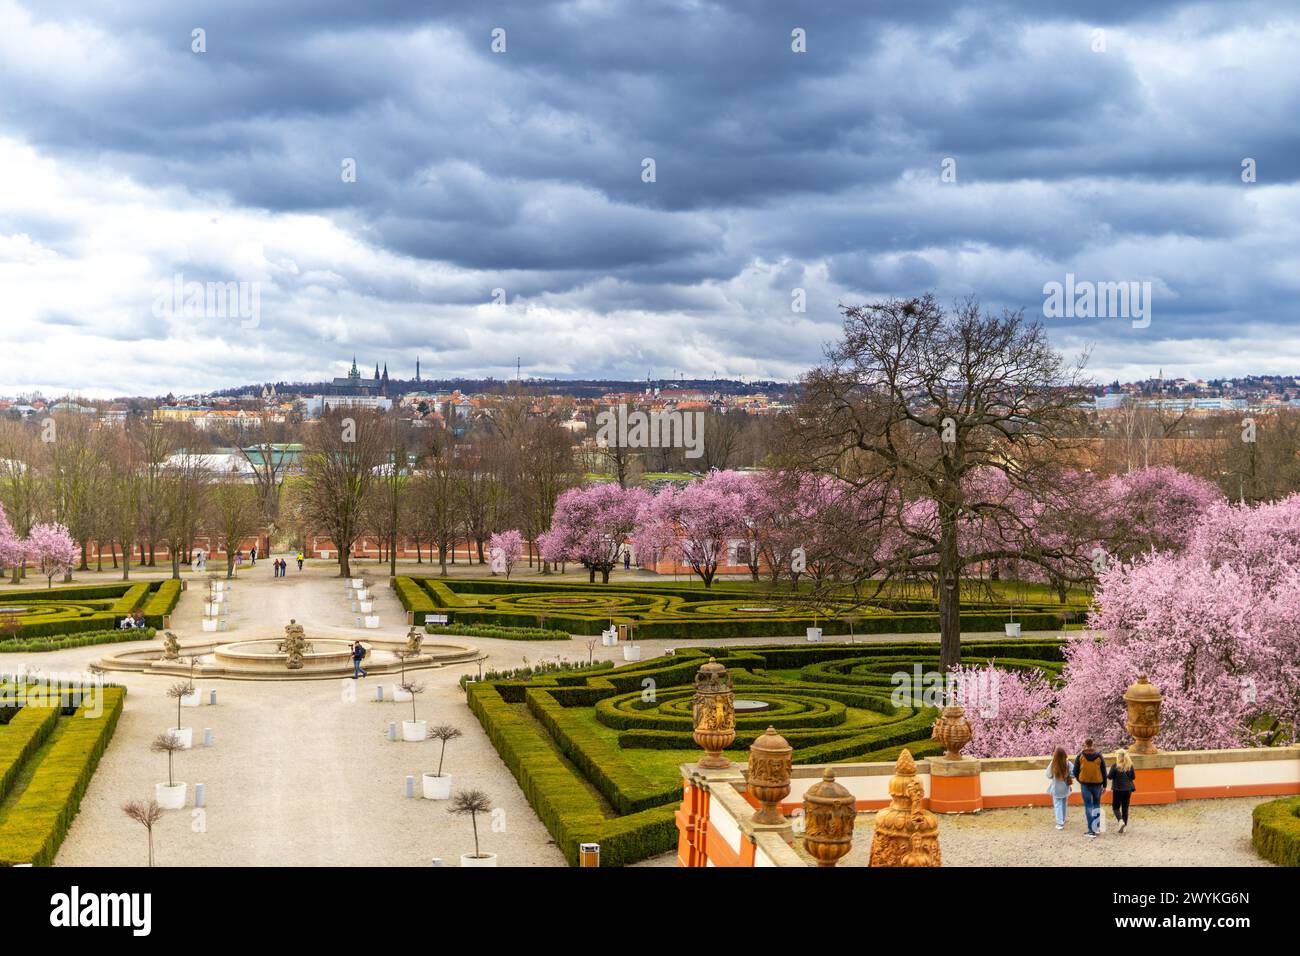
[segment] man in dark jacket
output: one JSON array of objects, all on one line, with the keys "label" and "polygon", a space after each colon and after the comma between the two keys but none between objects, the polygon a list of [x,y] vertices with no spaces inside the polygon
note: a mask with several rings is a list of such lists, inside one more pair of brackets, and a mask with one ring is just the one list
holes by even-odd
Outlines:
[{"label": "man in dark jacket", "polygon": [[1073,762],[1072,775],[1080,783],[1085,811],[1084,815],[1087,828],[1086,837],[1093,838],[1097,837],[1101,813],[1101,798],[1106,786],[1107,770],[1103,755],[1094,749],[1092,738],[1084,740],[1084,747]]}]

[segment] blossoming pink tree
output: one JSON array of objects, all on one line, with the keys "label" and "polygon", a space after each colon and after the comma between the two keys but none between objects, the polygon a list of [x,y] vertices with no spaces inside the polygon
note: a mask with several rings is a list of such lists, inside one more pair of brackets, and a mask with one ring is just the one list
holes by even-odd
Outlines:
[{"label": "blossoming pink tree", "polygon": [[623,488],[615,483],[603,483],[570,489],[558,497],[549,530],[539,536],[538,543],[543,560],[551,562],[576,562],[590,570],[589,580],[593,581],[598,570],[606,583],[636,525],[638,512],[650,499],[649,493],[640,488]]},{"label": "blossoming pink tree", "polygon": [[508,580],[515,565],[523,554],[523,540],[521,532],[513,529],[492,534],[489,540],[489,547],[493,573],[503,572]]},{"label": "blossoming pink tree", "polygon": [[[1165,695],[1158,745],[1166,749],[1201,749],[1273,744],[1293,740],[1300,725],[1300,506],[1300,495],[1275,504],[1254,506],[1213,503],[1189,532],[1184,553],[1150,552],[1130,563],[1115,563],[1102,572],[1089,630],[1066,643],[1062,682],[1036,720],[1027,721],[1013,685],[1004,718],[971,720],[983,751],[996,755],[1025,755],[1022,749],[1057,742],[1072,750],[1087,736],[1106,749],[1129,743],[1122,693],[1142,673]],[[1004,678],[999,682],[1004,688],[1015,683]]]},{"label": "blossoming pink tree", "polygon": [[28,559],[34,563],[47,578],[47,587],[52,586],[52,578],[56,575],[63,574],[70,570],[77,559],[78,552],[76,544],[68,531],[63,525],[55,523],[43,524],[34,524],[25,543]]},{"label": "blossoming pink tree", "polygon": [[679,490],[666,488],[643,505],[637,515],[635,538],[638,553],[658,553],[670,555],[686,564],[709,587],[731,542],[736,541],[748,547],[749,535],[747,493],[733,472],[718,471],[692,482]]},{"label": "blossoming pink tree", "polygon": [[1186,547],[1197,523],[1212,505],[1225,503],[1222,493],[1212,483],[1172,467],[1163,466],[1138,469],[1105,479],[1101,484],[1098,503],[1105,511],[1106,537],[1105,550],[1123,560],[1130,560],[1150,550],[1179,551]]},{"label": "blossoming pink tree", "polygon": [[17,570],[24,564],[27,558],[27,547],[25,542],[16,535],[4,511],[3,506],[0,506],[0,570],[8,568]]}]

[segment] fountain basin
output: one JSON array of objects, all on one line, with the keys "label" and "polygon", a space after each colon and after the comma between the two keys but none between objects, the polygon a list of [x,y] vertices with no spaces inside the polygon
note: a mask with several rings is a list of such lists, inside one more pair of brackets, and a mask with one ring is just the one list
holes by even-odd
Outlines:
[{"label": "fountain basin", "polygon": [[[244,669],[263,670],[272,666],[287,667],[287,655],[277,649],[279,642],[274,640],[256,640],[236,642],[216,646],[212,652],[212,662],[229,669]],[[340,640],[314,639],[311,643],[312,651],[303,654],[303,670],[325,670],[351,667],[351,658],[349,642]]]}]

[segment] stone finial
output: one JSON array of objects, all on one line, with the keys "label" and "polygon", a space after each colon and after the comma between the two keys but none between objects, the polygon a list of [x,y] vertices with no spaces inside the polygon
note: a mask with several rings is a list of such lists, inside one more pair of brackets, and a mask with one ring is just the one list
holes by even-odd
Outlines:
[{"label": "stone finial", "polygon": [[724,769],[731,766],[731,762],[720,754],[735,740],[734,694],[726,667],[711,657],[708,662],[700,667],[695,678],[695,692],[692,702],[693,738],[706,752],[706,756],[698,761],[698,766],[707,769]]},{"label": "stone finial", "polygon": [[896,760],[895,773],[889,782],[890,806],[879,813],[876,818],[869,863],[871,867],[908,866],[941,866],[937,821],[934,814],[923,808],[924,788],[916,776],[916,764],[909,750],[903,749]]},{"label": "stone finial", "polygon": [[772,725],[751,744],[746,775],[748,791],[761,805],[752,818],[755,824],[783,825],[787,822],[779,809],[779,804],[790,792],[793,747],[778,733]]},{"label": "stone finial", "polygon": [[1123,696],[1127,713],[1126,728],[1136,741],[1130,749],[1133,754],[1153,754],[1161,751],[1151,742],[1159,732],[1161,725],[1161,708],[1163,697],[1158,689],[1149,682],[1146,674],[1141,674],[1135,682],[1127,688]]},{"label": "stone finial", "polygon": [[816,860],[819,867],[832,867],[851,850],[854,826],[856,819],[856,802],[854,796],[836,781],[833,770],[827,767],[821,781],[808,788],[803,803],[805,826],[803,841],[805,850]]}]

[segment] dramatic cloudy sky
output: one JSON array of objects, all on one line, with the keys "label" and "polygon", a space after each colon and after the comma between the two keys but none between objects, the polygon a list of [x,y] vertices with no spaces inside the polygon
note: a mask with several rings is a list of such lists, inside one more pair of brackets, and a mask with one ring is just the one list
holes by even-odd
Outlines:
[{"label": "dramatic cloudy sky", "polygon": [[[1042,315],[1044,282],[1078,280],[1151,282],[1151,324],[1139,329],[1126,319],[1043,319],[1064,351],[1090,346],[1097,378],[1300,371],[1299,8],[1290,3],[1095,2],[695,0],[419,0],[97,0],[0,0],[0,394],[75,389],[88,395],[190,392],[245,382],[340,375],[352,355],[409,377],[418,354],[426,376],[513,374],[516,358],[535,376],[798,376],[839,331],[837,304],[932,291],[945,301],[976,292],[986,304]],[[259,294],[256,320],[187,313],[170,291],[178,274],[187,282],[245,282]],[[806,54],[792,51],[793,30],[806,30]],[[806,290],[806,312],[792,311],[793,289]],[[1255,160],[1257,182],[1241,181],[1245,158]],[[192,52],[194,29],[205,30],[206,52]],[[655,182],[642,181],[645,159],[655,161]],[[505,52],[492,51],[495,29],[504,29]]]}]

